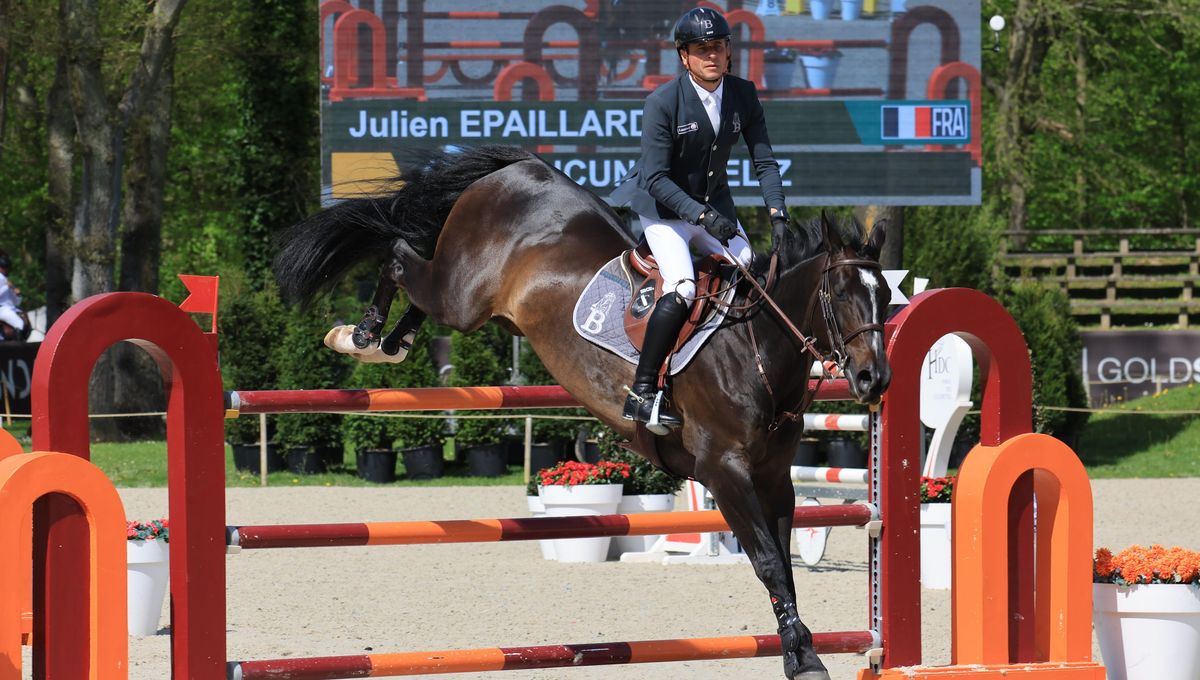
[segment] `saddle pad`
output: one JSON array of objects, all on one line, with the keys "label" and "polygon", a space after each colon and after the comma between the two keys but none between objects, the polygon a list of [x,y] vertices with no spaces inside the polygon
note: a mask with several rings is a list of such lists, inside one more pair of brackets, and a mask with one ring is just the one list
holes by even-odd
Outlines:
[{"label": "saddle pad", "polygon": [[[640,354],[629,341],[624,328],[625,311],[631,300],[631,293],[618,256],[609,262],[598,271],[579,298],[573,312],[573,321],[576,331],[585,339],[624,358],[635,365]],[[682,371],[724,319],[727,313],[723,307],[717,307],[688,340],[672,357],[670,363],[670,374],[674,375]],[[736,292],[733,286],[719,298],[724,303],[730,303]]]}]

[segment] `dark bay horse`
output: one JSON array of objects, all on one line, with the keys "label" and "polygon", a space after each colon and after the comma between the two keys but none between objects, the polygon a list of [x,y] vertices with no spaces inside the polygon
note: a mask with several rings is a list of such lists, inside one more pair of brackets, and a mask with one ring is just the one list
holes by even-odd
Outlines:
[{"label": "dark bay horse", "polygon": [[[446,153],[428,152],[376,195],[352,198],[324,209],[286,232],[274,267],[283,292],[291,301],[308,301],[330,287],[354,265],[376,258],[383,266],[375,301],[358,330],[359,340],[378,343],[393,294],[402,287],[412,304],[396,328],[381,342],[393,353],[425,315],[456,330],[471,331],[491,320],[526,338],[550,372],[590,413],[625,437],[634,439],[633,424],[622,419],[623,385],[631,384],[634,365],[582,338],[572,327],[572,310],[579,295],[598,269],[630,246],[618,217],[603,201],[530,153],[512,147],[489,146]],[[827,672],[813,649],[811,633],[798,617],[790,551],[794,497],[789,468],[803,422],[780,417],[806,397],[810,361],[803,344],[772,311],[759,307],[727,323],[674,380],[674,399],[685,423],[681,429],[657,440],[657,451],[666,469],[696,478],[710,490],[770,596],[778,620],[787,678],[829,680]],[[890,379],[881,327],[891,296],[876,264],[885,229],[879,224],[866,240],[860,226],[832,224],[823,217],[785,236],[779,246],[779,276],[770,294],[796,326],[825,354],[839,355],[855,398],[877,404]]]}]

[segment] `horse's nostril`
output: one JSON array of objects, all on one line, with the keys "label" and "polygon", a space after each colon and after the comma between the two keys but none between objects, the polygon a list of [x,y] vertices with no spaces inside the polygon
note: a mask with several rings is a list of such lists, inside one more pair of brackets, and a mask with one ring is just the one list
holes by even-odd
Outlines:
[{"label": "horse's nostril", "polygon": [[860,387],[865,389],[871,387],[874,381],[874,377],[871,371],[867,369],[862,369],[856,375],[856,379]]}]

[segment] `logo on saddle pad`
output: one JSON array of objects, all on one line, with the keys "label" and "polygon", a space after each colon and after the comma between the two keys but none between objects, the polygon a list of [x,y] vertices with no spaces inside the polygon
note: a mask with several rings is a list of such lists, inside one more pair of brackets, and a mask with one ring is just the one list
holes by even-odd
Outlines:
[{"label": "logo on saddle pad", "polygon": [[612,305],[616,300],[616,295],[610,292],[604,295],[602,299],[590,306],[590,312],[588,317],[585,322],[581,325],[582,330],[592,334],[599,334],[603,329],[603,325],[608,312]]},{"label": "logo on saddle pad", "polygon": [[653,308],[655,300],[655,282],[652,280],[647,280],[640,287],[631,303],[631,314],[634,318],[641,319]]}]

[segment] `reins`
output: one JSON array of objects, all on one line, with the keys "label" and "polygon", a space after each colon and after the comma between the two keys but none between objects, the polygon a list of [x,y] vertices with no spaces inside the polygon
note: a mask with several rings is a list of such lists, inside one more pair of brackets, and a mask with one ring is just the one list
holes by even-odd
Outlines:
[{"label": "reins", "polygon": [[[765,302],[793,335],[802,343],[805,353],[810,354],[814,361],[821,362],[822,372],[812,387],[806,387],[797,406],[790,410],[783,411],[774,417],[769,426],[770,431],[777,430],[783,419],[799,421],[812,403],[822,383],[834,377],[816,346],[815,336],[805,335],[770,296],[764,287],[727,249],[722,247],[726,256],[751,283],[759,298],[735,309],[749,309]],[[811,328],[815,308],[814,299],[818,300],[830,336],[832,360],[840,368],[846,359],[846,344],[862,333],[873,331],[884,332],[882,324],[866,324],[843,337],[834,315],[828,277],[829,272],[840,266],[862,266],[880,270],[879,263],[864,259],[848,259],[829,262],[830,254],[825,252],[827,264],[821,273],[820,283],[807,305],[805,323]],[[771,413],[775,412],[778,401],[768,378],[754,331],[752,319],[747,324],[757,370],[772,402]],[[768,287],[773,283],[778,254],[776,249],[772,254]]]}]

